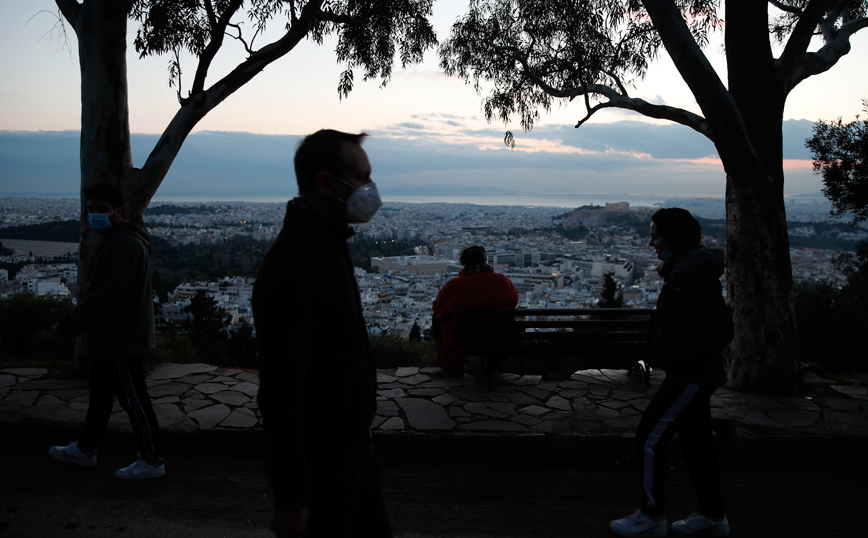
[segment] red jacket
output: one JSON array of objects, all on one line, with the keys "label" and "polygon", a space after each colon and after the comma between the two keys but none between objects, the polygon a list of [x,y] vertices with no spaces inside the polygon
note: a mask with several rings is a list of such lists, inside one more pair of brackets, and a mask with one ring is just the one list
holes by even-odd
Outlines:
[{"label": "red jacket", "polygon": [[464,268],[457,277],[450,280],[442,287],[433,303],[433,312],[440,324],[440,332],[435,331],[437,342],[437,359],[442,365],[451,368],[461,365],[463,356],[457,330],[459,313],[468,308],[491,308],[514,309],[518,302],[518,292],[510,279],[506,275],[495,273],[489,265],[477,265]]}]

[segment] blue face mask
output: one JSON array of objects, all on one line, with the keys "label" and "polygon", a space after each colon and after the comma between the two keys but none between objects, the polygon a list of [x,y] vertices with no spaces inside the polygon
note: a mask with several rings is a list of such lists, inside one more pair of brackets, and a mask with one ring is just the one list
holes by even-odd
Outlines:
[{"label": "blue face mask", "polygon": [[113,225],[110,220],[110,216],[118,209],[116,209],[110,213],[93,213],[89,214],[88,219],[89,226],[96,231],[105,231]]}]

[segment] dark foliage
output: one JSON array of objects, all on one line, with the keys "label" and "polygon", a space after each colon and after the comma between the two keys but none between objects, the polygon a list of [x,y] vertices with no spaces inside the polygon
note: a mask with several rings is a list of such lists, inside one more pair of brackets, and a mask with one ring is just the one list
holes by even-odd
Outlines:
[{"label": "dark foliage", "polygon": [[79,220],[64,220],[30,225],[14,226],[1,229],[3,237],[9,239],[16,239],[48,241],[78,243],[80,238],[81,224]]},{"label": "dark foliage", "polygon": [[29,357],[39,360],[59,359],[72,357],[74,342],[69,339],[62,339],[51,334],[50,328],[73,309],[72,300],[45,296],[37,296],[30,293],[18,293],[6,298],[0,299],[0,343],[4,356]]}]

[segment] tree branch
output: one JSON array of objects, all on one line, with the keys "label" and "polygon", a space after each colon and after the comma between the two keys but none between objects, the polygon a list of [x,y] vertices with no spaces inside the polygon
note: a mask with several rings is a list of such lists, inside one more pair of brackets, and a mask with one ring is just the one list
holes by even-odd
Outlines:
[{"label": "tree branch", "polygon": [[661,0],[642,0],[667,52],[696,99],[713,134],[713,140],[728,174],[734,177],[753,177],[762,167],[762,162],[748,135],[746,126],[733,97],[726,88],[694,39],[679,9],[673,1]]},{"label": "tree branch", "polygon": [[779,61],[781,73],[778,77],[784,80],[791,78],[791,73],[798,68],[798,64],[802,62],[814,35],[814,31],[821,22],[830,5],[835,0],[812,0],[803,12],[789,38]]},{"label": "tree branch", "polygon": [[201,119],[270,64],[287,54],[303,39],[307,36],[319,19],[323,0],[312,0],[303,8],[296,23],[278,40],[264,47],[250,56],[232,71],[209,88],[193,95],[185,101],[164,131],[142,168],[140,175],[144,191],[154,194],[164,178],[187,136]]},{"label": "tree branch", "polygon": [[[211,39],[208,44],[202,52],[199,63],[197,67],[191,91],[191,97],[200,93],[204,90],[207,74],[211,64],[222,46],[226,31],[232,17],[241,6],[244,0],[231,0],[220,17],[216,18],[212,8],[208,10],[208,16],[209,22],[213,20],[211,27]],[[211,5],[210,0],[205,2],[207,7]]]},{"label": "tree branch", "polygon": [[827,43],[816,53],[808,53],[803,56],[802,61],[796,64],[786,80],[785,90],[789,91],[801,82],[811,76],[825,72],[837,63],[842,57],[850,52],[851,46],[849,40],[852,35],[868,26],[868,17],[864,17],[848,23],[840,28],[833,39]]},{"label": "tree branch", "polygon": [[786,5],[777,0],[768,0],[769,4],[770,4],[780,10],[783,11],[796,14],[801,14],[802,12],[798,7]]},{"label": "tree branch", "polygon": [[76,22],[81,9],[81,4],[79,4],[74,0],[54,0],[59,10],[69,24],[77,31]]}]

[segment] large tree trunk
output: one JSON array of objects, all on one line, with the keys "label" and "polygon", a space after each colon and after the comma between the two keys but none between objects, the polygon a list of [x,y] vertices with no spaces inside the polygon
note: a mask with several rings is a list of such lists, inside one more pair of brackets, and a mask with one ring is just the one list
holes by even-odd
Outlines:
[{"label": "large tree trunk", "polygon": [[[80,158],[81,180],[81,235],[78,272],[79,294],[84,290],[101,234],[88,229],[84,192],[86,188],[102,183],[109,183],[122,189],[127,199],[131,198],[129,188],[133,186],[131,181],[125,181],[132,172],[126,63],[127,20],[130,8],[129,1],[107,0],[88,0],[74,10],[59,4],[77,36],[81,76],[81,137]],[[84,343],[83,336],[76,343],[75,365],[78,370],[87,369],[89,359],[83,355]],[[143,208],[124,207],[125,216],[142,215]]]},{"label": "large tree trunk", "polygon": [[736,334],[727,368],[731,388],[739,390],[783,393],[792,391],[798,386],[798,340],[793,297],[793,283],[783,193],[784,178],[782,166],[782,127],[785,93],[780,82],[775,78],[774,59],[769,43],[767,3],[755,4],[749,15],[728,1],[726,38],[729,90],[741,116],[752,155],[721,155],[728,175],[726,194],[728,240],[728,294],[735,313]]}]

